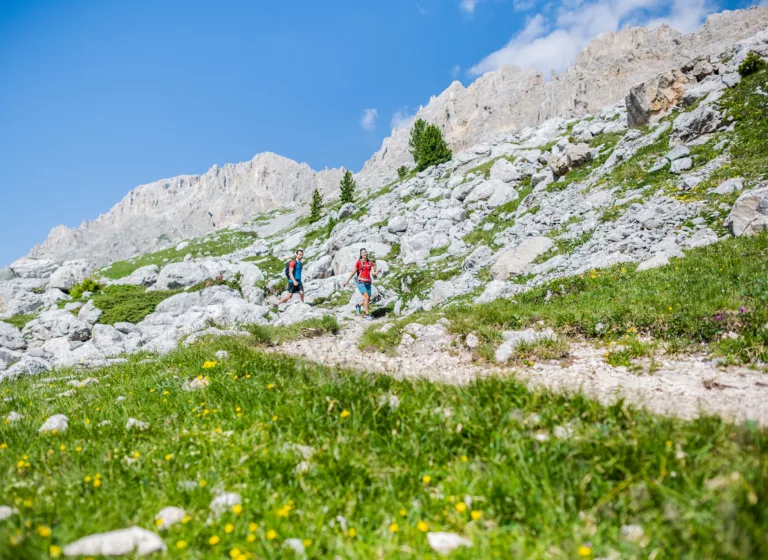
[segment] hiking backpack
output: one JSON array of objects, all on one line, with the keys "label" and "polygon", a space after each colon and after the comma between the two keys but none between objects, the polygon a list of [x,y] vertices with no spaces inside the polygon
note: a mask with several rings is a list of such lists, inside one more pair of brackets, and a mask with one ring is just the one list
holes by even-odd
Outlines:
[{"label": "hiking backpack", "polygon": [[294,262],[293,258],[286,263],[285,270],[285,277],[290,280],[290,265]]}]

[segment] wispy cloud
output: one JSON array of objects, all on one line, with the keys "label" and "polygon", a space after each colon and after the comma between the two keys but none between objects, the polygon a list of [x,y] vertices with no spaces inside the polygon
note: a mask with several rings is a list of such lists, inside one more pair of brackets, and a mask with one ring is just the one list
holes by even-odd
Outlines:
[{"label": "wispy cloud", "polygon": [[427,13],[425,9],[423,8],[419,2],[417,2],[416,5],[416,7],[420,14],[424,15]]},{"label": "wispy cloud", "polygon": [[372,131],[376,129],[376,124],[378,117],[378,113],[377,109],[373,108],[364,109],[360,124],[362,128],[367,131]]},{"label": "wispy cloud", "polygon": [[[587,44],[599,34],[616,31],[628,25],[656,26],[667,23],[686,33],[701,25],[706,15],[717,9],[714,0],[625,0],[564,0],[529,19],[524,28],[502,48],[488,55],[468,71],[477,76],[509,64],[538,69],[546,75],[553,69],[559,71],[566,67]],[[524,6],[528,0],[516,0],[515,5]]]},{"label": "wispy cloud", "polygon": [[527,11],[534,7],[536,3],[536,0],[514,0],[513,7],[515,11]]},{"label": "wispy cloud", "polygon": [[452,67],[451,71],[451,75],[454,79],[458,77],[458,76],[461,71],[461,66],[457,64]]},{"label": "wispy cloud", "polygon": [[394,113],[391,122],[391,128],[395,130],[403,128],[409,128],[414,120],[417,110],[412,110],[408,107],[401,107]]},{"label": "wispy cloud", "polygon": [[461,0],[459,7],[463,11],[469,14],[473,14],[477,5],[484,0]]}]

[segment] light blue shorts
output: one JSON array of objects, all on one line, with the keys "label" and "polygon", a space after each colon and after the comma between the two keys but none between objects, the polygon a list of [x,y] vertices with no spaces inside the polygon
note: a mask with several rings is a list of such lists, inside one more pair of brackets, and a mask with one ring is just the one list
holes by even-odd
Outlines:
[{"label": "light blue shorts", "polygon": [[361,282],[358,281],[357,286],[361,294],[366,295],[366,293],[369,297],[372,297],[372,285],[371,283]]}]

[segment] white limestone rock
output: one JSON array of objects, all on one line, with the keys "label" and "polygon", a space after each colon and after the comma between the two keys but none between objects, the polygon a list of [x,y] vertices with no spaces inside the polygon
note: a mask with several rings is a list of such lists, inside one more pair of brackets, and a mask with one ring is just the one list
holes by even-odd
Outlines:
[{"label": "white limestone rock", "polygon": [[129,528],[95,534],[80,539],[63,547],[64,556],[119,556],[131,554],[142,556],[166,550],[166,546],[164,542],[156,533],[134,526]]},{"label": "white limestone rock", "polygon": [[38,430],[41,433],[56,431],[62,433],[68,429],[69,420],[67,416],[63,414],[57,414],[48,418]]},{"label": "white limestone rock", "polygon": [[725,226],[733,236],[753,235],[768,228],[768,186],[745,192],[736,201],[725,223]]},{"label": "white limestone rock", "polygon": [[527,273],[530,269],[534,260],[540,255],[545,253],[553,247],[554,243],[552,239],[545,237],[533,237],[526,239],[514,248],[505,250],[499,255],[491,269],[491,273],[494,280],[506,280],[512,275],[518,275]]}]

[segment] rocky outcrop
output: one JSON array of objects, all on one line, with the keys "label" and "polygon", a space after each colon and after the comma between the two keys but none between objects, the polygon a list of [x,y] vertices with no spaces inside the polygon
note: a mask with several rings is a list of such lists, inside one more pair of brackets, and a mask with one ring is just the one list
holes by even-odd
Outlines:
[{"label": "rocky outcrop", "polygon": [[735,236],[752,235],[764,230],[768,229],[768,185],[764,187],[747,192],[741,195],[736,202],[727,219],[725,224],[731,234]]},{"label": "rocky outcrop", "polygon": [[52,230],[47,240],[30,251],[30,257],[48,257],[57,261],[87,258],[99,265],[175,244],[185,239],[238,223],[254,214],[296,203],[308,201],[316,187],[326,198],[334,194],[343,173],[342,168],[315,172],[308,166],[272,153],[261,153],[248,162],[213,167],[203,175],[185,175],[158,181],[137,187],[107,213],[74,229],[58,226]]}]

